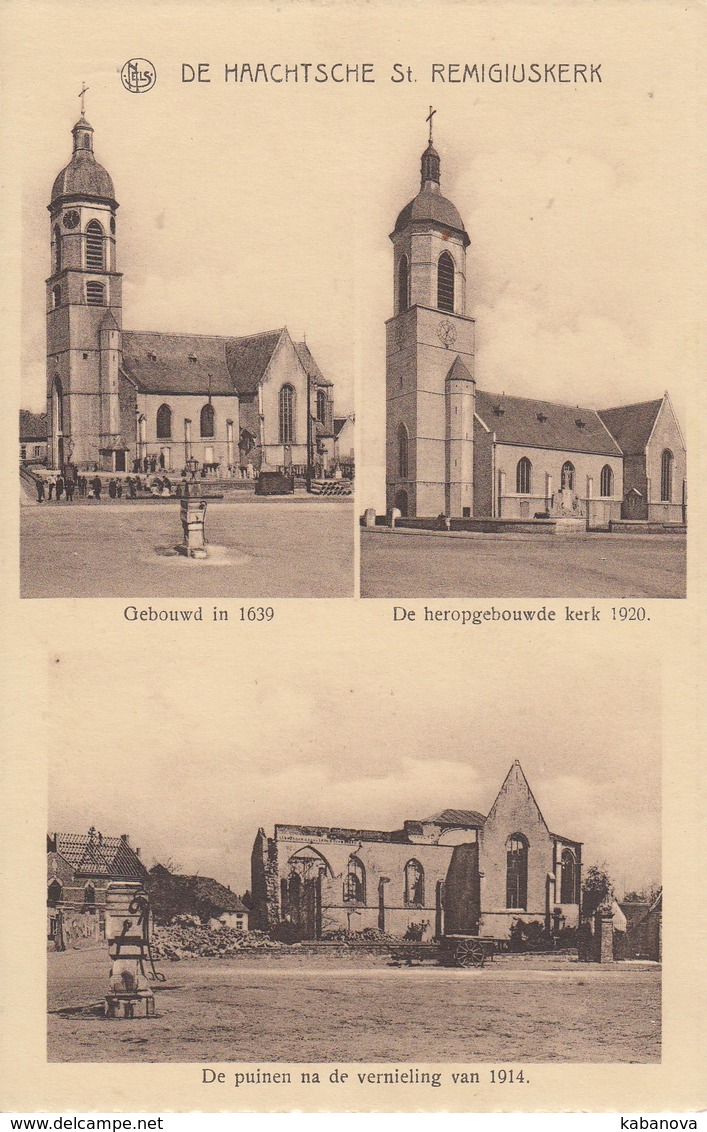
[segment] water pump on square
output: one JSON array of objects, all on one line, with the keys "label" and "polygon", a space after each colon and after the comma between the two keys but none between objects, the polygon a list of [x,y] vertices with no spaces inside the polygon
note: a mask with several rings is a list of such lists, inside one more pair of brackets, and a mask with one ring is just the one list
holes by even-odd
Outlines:
[{"label": "water pump on square", "polygon": [[164,976],[156,970],[152,956],[150,941],[151,914],[149,898],[143,887],[136,882],[112,882],[106,893],[106,934],[111,962],[108,991],[105,1000],[105,1017],[128,1019],[153,1016],[155,1012],[155,997],[149,978],[164,982]]}]

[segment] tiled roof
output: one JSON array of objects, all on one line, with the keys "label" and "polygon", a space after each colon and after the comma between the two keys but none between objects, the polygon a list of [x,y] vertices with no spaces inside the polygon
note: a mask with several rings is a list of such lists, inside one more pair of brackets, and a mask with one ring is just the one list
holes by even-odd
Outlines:
[{"label": "tiled roof", "polygon": [[495,433],[499,443],[609,456],[621,456],[621,450],[604,425],[598,413],[594,410],[550,402],[491,393],[478,390],[476,396],[476,412],[487,427]]},{"label": "tiled roof", "polygon": [[644,452],[660,408],[663,403],[662,399],[618,407],[600,411],[599,415],[625,455],[638,455]]},{"label": "tiled roof", "polygon": [[234,386],[238,393],[253,393],[263,377],[282,334],[283,328],[246,337],[228,339],[226,350],[228,364]]},{"label": "tiled roof", "polygon": [[444,825],[476,828],[482,826],[485,821],[485,816],[476,811],[448,808],[437,814],[427,818],[423,821]]},{"label": "tiled roof", "polygon": [[457,355],[447,374],[447,380],[458,380],[473,381],[473,378],[466,365],[459,355]]},{"label": "tiled roof", "polygon": [[316,385],[330,387],[333,383],[324,377],[316,361],[313,357],[306,342],[294,343],[295,349],[302,365],[308,375]]},{"label": "tiled roof", "polygon": [[141,392],[182,394],[223,395],[254,392],[269,363],[283,330],[278,330],[238,338],[230,337],[123,331],[123,368]]},{"label": "tiled roof", "polygon": [[215,910],[223,912],[248,912],[240,899],[228,888],[211,878],[199,876],[186,876],[182,878],[187,883],[196,900],[200,902],[209,902]]},{"label": "tiled roof", "polygon": [[118,878],[141,880],[147,876],[147,870],[135,852],[123,837],[102,837],[99,833],[79,834],[55,833],[48,843],[50,849],[60,854],[78,873]]},{"label": "tiled roof", "polygon": [[47,425],[47,413],[33,413],[27,410],[20,410],[19,416],[20,440],[35,440],[46,439],[48,434]]}]

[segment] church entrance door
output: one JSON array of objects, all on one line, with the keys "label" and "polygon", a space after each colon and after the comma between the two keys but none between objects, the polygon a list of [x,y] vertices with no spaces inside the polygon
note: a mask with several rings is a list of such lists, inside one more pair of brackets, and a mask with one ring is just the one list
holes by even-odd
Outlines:
[{"label": "church entrance door", "polygon": [[408,495],[406,491],[401,490],[396,493],[394,505],[400,512],[402,517],[408,517],[408,507],[409,509]]},{"label": "church entrance door", "polygon": [[126,455],[125,450],[118,450],[114,452],[115,462],[115,471],[120,472],[126,472]]}]

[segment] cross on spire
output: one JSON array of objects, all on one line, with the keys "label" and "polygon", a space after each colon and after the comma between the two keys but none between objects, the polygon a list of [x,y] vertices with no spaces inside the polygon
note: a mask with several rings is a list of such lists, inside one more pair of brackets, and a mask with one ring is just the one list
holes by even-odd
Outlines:
[{"label": "cross on spire", "polygon": [[429,108],[430,112],[426,120],[429,124],[429,143],[431,146],[433,139],[432,131],[433,129],[433,124],[432,120],[434,115],[437,111],[436,112],[430,104]]},{"label": "cross on spire", "polygon": [[85,112],[84,99],[85,93],[90,89],[83,82],[82,89],[79,94],[81,102],[80,106],[81,112],[81,116],[83,117]]}]

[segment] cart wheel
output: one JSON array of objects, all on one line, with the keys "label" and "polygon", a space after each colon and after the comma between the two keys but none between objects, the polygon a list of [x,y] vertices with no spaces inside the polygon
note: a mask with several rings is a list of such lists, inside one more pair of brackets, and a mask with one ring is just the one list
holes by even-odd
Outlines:
[{"label": "cart wheel", "polygon": [[469,939],[460,941],[457,946],[454,955],[455,962],[459,967],[483,966],[485,958],[485,954],[483,946],[478,940]]}]

